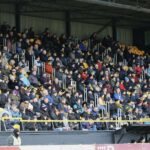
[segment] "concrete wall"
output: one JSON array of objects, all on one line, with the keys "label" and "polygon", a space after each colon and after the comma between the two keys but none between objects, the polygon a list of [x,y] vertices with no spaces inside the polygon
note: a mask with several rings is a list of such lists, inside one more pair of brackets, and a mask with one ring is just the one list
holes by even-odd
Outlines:
[{"label": "concrete wall", "polygon": [[[46,132],[25,132],[21,133],[22,143],[24,145],[52,145],[50,144],[57,145],[66,144],[70,145],[77,144],[102,144],[106,143],[111,144],[113,143],[113,139],[112,132],[105,131],[91,132],[76,131],[68,132],[55,132],[50,131]],[[0,146],[8,145],[7,144],[7,139],[11,132],[0,132]]]}]

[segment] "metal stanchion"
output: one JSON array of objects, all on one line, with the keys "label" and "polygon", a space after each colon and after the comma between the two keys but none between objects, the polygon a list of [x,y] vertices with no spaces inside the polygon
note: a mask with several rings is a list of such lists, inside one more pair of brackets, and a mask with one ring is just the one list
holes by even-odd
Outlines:
[{"label": "metal stanchion", "polygon": [[134,119],[133,118],[132,116],[129,116],[130,123],[133,124],[133,122],[130,122]]},{"label": "metal stanchion", "polygon": [[53,68],[52,75],[52,85],[54,83],[55,77],[55,68]]},{"label": "metal stanchion", "polygon": [[26,61],[26,71],[29,72],[29,61]]},{"label": "metal stanchion", "polygon": [[47,74],[47,80],[49,83],[50,79],[51,79],[50,74]]},{"label": "metal stanchion", "polygon": [[114,54],[113,63],[116,64],[117,64],[117,54]]},{"label": "metal stanchion", "polygon": [[113,57],[113,63],[115,66],[115,54]]},{"label": "metal stanchion", "polygon": [[117,64],[117,58],[118,54],[115,54],[115,64]]},{"label": "metal stanchion", "polygon": [[16,43],[13,43],[12,45],[13,49],[12,47],[13,50],[13,53],[16,54]]},{"label": "metal stanchion", "polygon": [[55,77],[55,68],[53,68],[52,75],[52,83],[54,81]]},{"label": "metal stanchion", "polygon": [[17,55],[17,57],[18,63],[20,61],[20,57],[18,53]]},{"label": "metal stanchion", "polygon": [[73,93],[77,92],[76,91],[76,81],[71,80],[71,85],[73,88]]},{"label": "metal stanchion", "polygon": [[22,57],[25,61],[25,49],[23,49],[22,52]]},{"label": "metal stanchion", "polygon": [[40,66],[37,66],[37,75],[40,76]]},{"label": "metal stanchion", "polygon": [[[122,119],[122,111],[119,107],[117,110],[117,120],[120,120]],[[121,123],[118,121],[117,123],[117,127],[120,128],[121,128]]]},{"label": "metal stanchion", "polygon": [[108,102],[106,102],[106,115],[107,113],[109,118],[110,116],[110,103]]},{"label": "metal stanchion", "polygon": [[125,67],[125,59],[123,59],[123,64]]},{"label": "metal stanchion", "polygon": [[129,65],[128,64],[126,58],[125,61],[125,66]]},{"label": "metal stanchion", "polygon": [[6,38],[3,38],[3,47],[6,46],[7,46],[7,42]]},{"label": "metal stanchion", "polygon": [[94,106],[97,107],[98,105],[98,101],[99,97],[98,94],[94,94]]},{"label": "metal stanchion", "polygon": [[42,73],[45,73],[45,62],[43,62],[42,65]]},{"label": "metal stanchion", "polygon": [[126,66],[127,64],[127,63],[126,59],[123,59],[123,65]]},{"label": "metal stanchion", "polygon": [[63,85],[63,89],[66,89],[66,75],[64,73],[62,83]]},{"label": "metal stanchion", "polygon": [[102,112],[101,117],[104,118],[104,109],[102,109]]},{"label": "metal stanchion", "polygon": [[36,56],[32,55],[32,68],[34,65],[35,57]]},{"label": "metal stanchion", "polygon": [[60,79],[58,83],[60,88],[62,87],[62,81]]},{"label": "metal stanchion", "polygon": [[104,59],[104,53],[102,53],[102,62]]},{"label": "metal stanchion", "polygon": [[108,47],[106,50],[106,55],[108,55]]},{"label": "metal stanchion", "polygon": [[143,71],[142,74],[140,76],[141,80],[143,80]]},{"label": "metal stanchion", "polygon": [[145,71],[143,70],[141,75],[141,79],[144,80],[145,78]]},{"label": "metal stanchion", "polygon": [[84,101],[87,102],[87,88],[84,87]]},{"label": "metal stanchion", "polygon": [[77,37],[75,40],[75,44],[78,44],[79,41]]}]

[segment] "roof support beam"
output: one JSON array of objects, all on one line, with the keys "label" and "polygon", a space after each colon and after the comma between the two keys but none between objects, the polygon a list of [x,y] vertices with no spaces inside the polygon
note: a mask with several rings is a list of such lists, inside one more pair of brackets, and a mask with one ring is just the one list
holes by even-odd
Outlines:
[{"label": "roof support beam", "polygon": [[65,13],[65,22],[66,30],[66,34],[67,38],[69,38],[71,34],[71,22],[70,13],[71,12],[67,11]]},{"label": "roof support beam", "polygon": [[146,13],[150,13],[150,9],[145,8],[141,7],[137,7],[129,5],[116,3],[114,2],[105,1],[99,0],[75,0],[77,1],[87,3],[101,5],[107,7],[112,7],[120,9],[132,10],[133,11]]},{"label": "roof support beam", "polygon": [[20,23],[21,25],[20,20],[20,7],[19,3],[16,3],[15,6],[15,21],[16,31],[19,32],[20,32]]}]

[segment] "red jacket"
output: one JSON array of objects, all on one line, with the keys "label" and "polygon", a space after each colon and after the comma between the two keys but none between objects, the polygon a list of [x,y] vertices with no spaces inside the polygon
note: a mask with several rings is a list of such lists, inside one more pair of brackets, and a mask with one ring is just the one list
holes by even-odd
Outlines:
[{"label": "red jacket", "polygon": [[142,71],[142,68],[137,66],[135,67],[135,71],[137,75],[141,75]]},{"label": "red jacket", "polygon": [[97,63],[99,72],[100,71],[102,70],[102,63],[98,62]]},{"label": "red jacket", "polygon": [[81,77],[84,81],[85,80],[88,78],[88,75],[84,72],[81,73]]},{"label": "red jacket", "polygon": [[45,72],[51,74],[52,74],[53,70],[53,69],[51,64],[45,63]]},{"label": "red jacket", "polygon": [[125,91],[126,89],[124,85],[125,84],[120,83],[120,85],[119,86],[122,91]]}]

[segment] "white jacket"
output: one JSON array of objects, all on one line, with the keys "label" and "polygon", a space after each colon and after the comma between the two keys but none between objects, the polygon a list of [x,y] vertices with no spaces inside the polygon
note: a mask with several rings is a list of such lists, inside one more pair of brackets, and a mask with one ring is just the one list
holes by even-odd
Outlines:
[{"label": "white jacket", "polygon": [[20,146],[21,144],[21,140],[20,135],[17,139],[14,135],[12,135],[8,137],[8,145],[11,146]]}]

